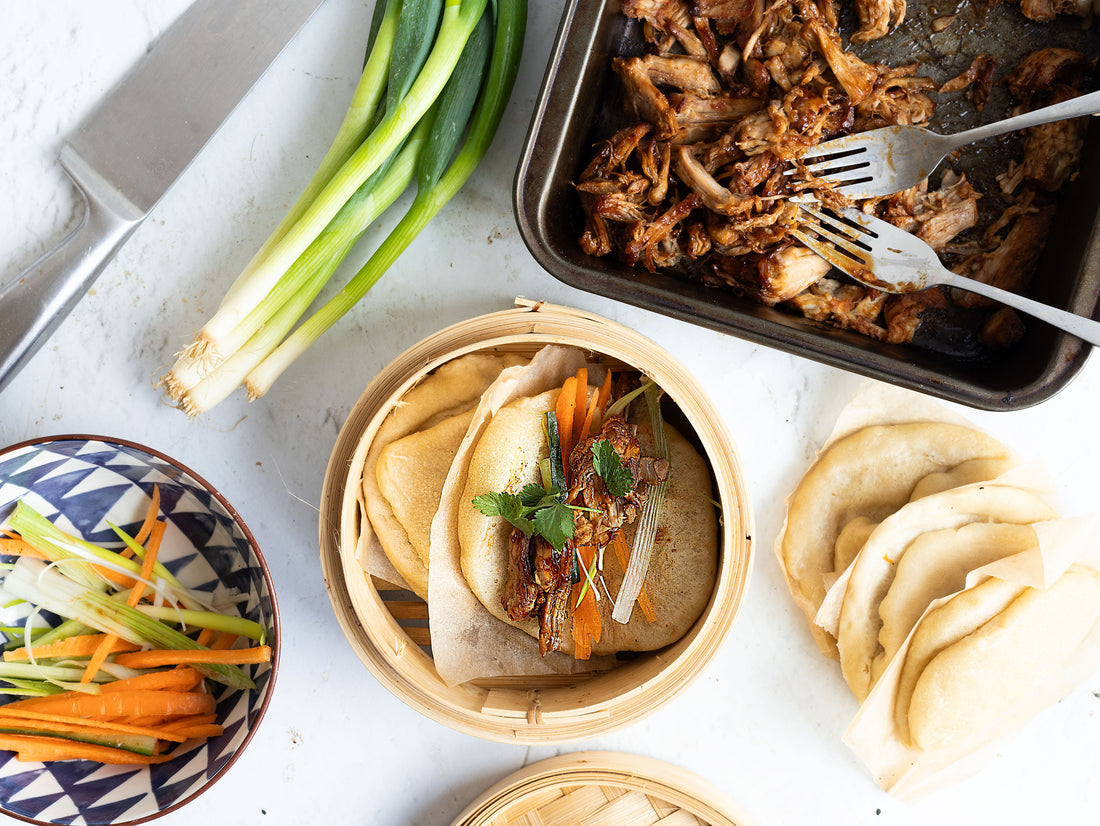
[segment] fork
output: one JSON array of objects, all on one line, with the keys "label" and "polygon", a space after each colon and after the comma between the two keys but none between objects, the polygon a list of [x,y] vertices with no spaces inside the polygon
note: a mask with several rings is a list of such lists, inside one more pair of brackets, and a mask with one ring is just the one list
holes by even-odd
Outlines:
[{"label": "fork", "polygon": [[910,188],[931,174],[947,154],[964,145],[998,135],[1056,121],[1100,113],[1100,90],[1056,104],[1003,120],[950,135],[942,135],[918,126],[895,125],[849,135],[819,144],[811,149],[802,162],[816,177],[838,184],[835,191],[854,199],[884,196]]},{"label": "fork", "polygon": [[1100,346],[1100,322],[1067,312],[1002,289],[956,274],[945,268],[932,248],[915,236],[885,221],[852,208],[833,215],[804,202],[799,205],[802,212],[799,226],[791,231],[792,235],[835,267],[861,283],[890,293],[908,293],[936,285],[954,287],[988,297],[1046,322],[1094,345]]}]

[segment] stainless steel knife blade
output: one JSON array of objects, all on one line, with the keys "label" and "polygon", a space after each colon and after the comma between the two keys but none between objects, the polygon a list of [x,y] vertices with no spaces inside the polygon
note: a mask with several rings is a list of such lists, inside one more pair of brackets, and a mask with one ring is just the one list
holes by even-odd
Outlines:
[{"label": "stainless steel knife blade", "polygon": [[323,0],[195,0],[63,144],[58,159],[83,197],[85,214],[77,228],[52,250],[0,289],[0,392],[69,314],[112,258]]}]

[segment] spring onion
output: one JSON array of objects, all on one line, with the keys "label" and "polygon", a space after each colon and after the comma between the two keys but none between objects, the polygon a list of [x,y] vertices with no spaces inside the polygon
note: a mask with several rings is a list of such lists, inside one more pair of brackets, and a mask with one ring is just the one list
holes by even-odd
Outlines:
[{"label": "spring onion", "polygon": [[[443,206],[458,192],[487,152],[502,116],[518,70],[526,22],[525,0],[447,0],[377,0],[367,60],[346,119],[318,171],[294,206],[232,285],[219,306],[160,382],[170,400],[190,416],[207,411],[243,383],[251,401],[264,395],[287,367],[364,296]],[[343,288],[303,323],[298,323],[365,231],[415,179],[416,193],[408,212]]]},{"label": "spring onion", "polygon": [[[68,534],[20,499],[4,524],[23,537],[55,562],[65,564],[68,576],[89,588],[106,591],[110,584],[101,571],[107,571],[133,578],[141,570],[140,562],[124,557],[109,549]],[[184,587],[178,581],[159,561],[153,569],[157,576],[163,579],[172,596],[179,599],[186,607],[199,610],[207,608]],[[144,556],[144,548],[119,528],[112,526],[115,532],[139,559]]]},{"label": "spring onion", "polygon": [[[667,477],[651,489],[642,510],[628,562],[612,614],[612,620],[624,624],[629,621],[635,603],[642,588],[649,565],[656,536],[660,512],[669,484]],[[651,382],[644,386],[654,436],[656,456],[669,460],[669,450],[660,403],[661,389]]]},{"label": "spring onion", "polygon": [[[198,649],[203,647],[179,631],[100,591],[88,588],[64,575],[60,570],[40,560],[22,557],[4,579],[3,590],[60,616],[75,619],[102,632],[139,644],[148,644],[155,647],[179,649]],[[255,685],[242,670],[234,666],[211,664],[197,667],[205,676],[236,688],[251,688]],[[251,621],[235,617],[244,629]]]}]

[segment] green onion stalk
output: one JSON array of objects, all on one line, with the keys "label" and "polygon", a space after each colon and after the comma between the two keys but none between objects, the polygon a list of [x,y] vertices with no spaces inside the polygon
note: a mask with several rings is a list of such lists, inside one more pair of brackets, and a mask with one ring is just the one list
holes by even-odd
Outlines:
[{"label": "green onion stalk", "polygon": [[[68,578],[62,571],[36,559],[21,557],[4,579],[3,591],[65,618],[73,619],[100,631],[140,645],[150,645],[158,648],[200,650],[204,647],[175,628],[109,595]],[[214,680],[236,688],[254,688],[250,678],[237,666],[217,664],[195,665],[197,670]],[[217,628],[255,638],[264,634],[255,622],[239,617],[223,617],[217,621]],[[206,612],[190,611],[184,615],[196,619]]]},{"label": "green onion stalk", "polygon": [[[105,567],[134,578],[141,572],[141,561],[145,554],[145,548],[116,526],[112,526],[113,530],[134,553],[137,559],[126,558],[115,552],[65,532],[24,501],[20,499],[5,522],[6,526],[17,533],[54,563],[65,565],[66,575],[87,588],[103,591],[110,589],[110,582],[96,571],[96,566]],[[171,574],[158,560],[153,567],[154,574],[165,582],[172,597],[179,600],[186,608],[201,609],[206,607]]]},{"label": "green onion stalk", "polygon": [[[244,382],[252,399],[262,395],[287,365],[360,298],[467,179],[486,152],[500,120],[518,69],[526,17],[526,0],[495,0],[495,37],[486,0],[379,0],[374,17],[365,67],[343,127],[307,189],[231,288],[219,307],[161,382],[170,399],[191,416],[206,411]],[[303,326],[291,332],[363,233],[415,178],[417,191],[410,211],[357,275]],[[466,142],[455,154],[464,133]]]},{"label": "green onion stalk", "polygon": [[366,136],[374,122],[378,106],[386,89],[385,79],[393,48],[400,4],[399,0],[377,3],[368,40],[368,58],[344,118],[330,147],[311,180],[272,234],[246,267],[223,299],[223,304],[232,304],[239,287],[247,282],[251,274],[285,233],[301,216],[338,169],[343,165]]}]

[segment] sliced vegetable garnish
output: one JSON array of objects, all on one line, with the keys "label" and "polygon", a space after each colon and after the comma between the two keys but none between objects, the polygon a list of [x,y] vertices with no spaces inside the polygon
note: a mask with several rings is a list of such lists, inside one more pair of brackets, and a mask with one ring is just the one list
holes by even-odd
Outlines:
[{"label": "sliced vegetable garnish", "polygon": [[499,516],[529,537],[540,536],[546,539],[559,553],[573,534],[573,509],[562,502],[556,485],[548,491],[536,482],[525,486],[519,495],[506,491],[481,494],[472,500],[474,507],[487,516]]},{"label": "sliced vegetable garnish", "polygon": [[[651,558],[662,505],[669,485],[669,476],[650,489],[648,497],[642,509],[629,559],[611,617],[617,622],[624,624],[629,621],[635,603],[642,588]],[[650,381],[644,386],[655,442],[656,456],[669,460],[669,450],[660,403],[661,389]]]},{"label": "sliced vegetable garnish", "polygon": [[[28,546],[34,553],[21,553],[5,573],[0,590],[33,606],[22,628],[13,629],[0,666],[0,693],[25,697],[0,706],[0,749],[13,750],[20,760],[88,759],[116,763],[149,763],[167,759],[164,749],[192,737],[207,738],[222,733],[214,715],[214,698],[206,689],[205,677],[241,690],[255,687],[242,666],[269,662],[272,656],[263,627],[245,618],[171,604],[149,604],[147,600],[203,607],[205,601],[183,587],[158,559],[166,524],[159,516],[159,490],[154,487],[150,509],[135,538],[115,527],[126,546],[118,552],[67,534],[21,501],[6,522],[5,539]],[[30,629],[43,610],[65,618],[56,628],[31,633]],[[249,648],[231,647],[240,638],[260,639],[262,644]],[[202,628],[198,641],[174,626]]]}]

